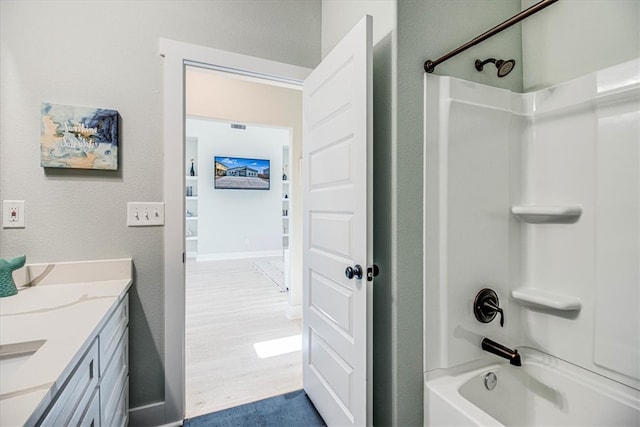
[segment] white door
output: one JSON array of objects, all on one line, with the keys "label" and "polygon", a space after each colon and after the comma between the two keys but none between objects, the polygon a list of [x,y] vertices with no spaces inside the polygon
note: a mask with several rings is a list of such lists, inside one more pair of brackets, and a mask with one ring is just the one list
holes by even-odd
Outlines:
[{"label": "white door", "polygon": [[[328,426],[371,425],[371,300],[371,281],[367,281],[367,269],[372,266],[371,176],[372,156],[372,18],[366,15],[304,82],[303,99],[305,135],[303,154],[304,257],[303,264],[303,376],[304,388]],[[357,265],[362,271],[360,276]]]}]

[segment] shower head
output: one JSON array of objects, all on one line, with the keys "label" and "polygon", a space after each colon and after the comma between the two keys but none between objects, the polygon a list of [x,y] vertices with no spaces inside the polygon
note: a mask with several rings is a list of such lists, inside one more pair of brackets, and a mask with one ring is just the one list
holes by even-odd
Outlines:
[{"label": "shower head", "polygon": [[515,60],[511,59],[506,61],[501,59],[497,60],[494,58],[490,58],[483,61],[477,59],[475,62],[475,69],[482,72],[484,65],[490,62],[495,64],[497,69],[497,76],[500,78],[504,77],[512,71],[515,66]]},{"label": "shower head", "polygon": [[512,60],[499,60],[496,62],[497,72],[497,76],[499,77],[503,77],[510,73],[513,69],[515,66],[515,60],[511,59]]}]

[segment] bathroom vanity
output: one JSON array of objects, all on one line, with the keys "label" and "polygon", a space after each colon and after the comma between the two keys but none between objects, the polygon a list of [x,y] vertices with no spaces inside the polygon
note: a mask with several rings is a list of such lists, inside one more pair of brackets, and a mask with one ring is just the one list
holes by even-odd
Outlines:
[{"label": "bathroom vanity", "polygon": [[128,291],[132,281],[132,259],[120,259],[48,264],[32,264],[14,272],[14,278],[19,290],[17,295],[0,299],[0,426],[42,425],[122,426],[128,423]]}]

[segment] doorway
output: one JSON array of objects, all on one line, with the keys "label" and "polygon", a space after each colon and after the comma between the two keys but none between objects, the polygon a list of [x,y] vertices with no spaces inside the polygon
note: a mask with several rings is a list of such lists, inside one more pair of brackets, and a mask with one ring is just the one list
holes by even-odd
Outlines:
[{"label": "doorway", "polygon": [[[165,400],[163,406],[154,408],[154,414],[160,412],[157,417],[165,423],[181,423],[184,418],[184,375],[185,279],[185,248],[184,243],[185,221],[184,191],[185,173],[184,166],[176,167],[175,159],[184,159],[185,75],[187,66],[192,65],[225,71],[234,71],[239,74],[258,76],[287,84],[300,85],[309,73],[310,69],[166,39],[160,39],[160,51],[164,59],[164,83],[163,87],[164,101],[164,162],[163,191],[165,203],[164,254],[164,301],[165,325],[164,332]],[[289,306],[291,316],[301,311],[301,290],[297,297],[290,291],[290,298],[296,303]]]},{"label": "doorway", "polygon": [[[184,166],[175,169],[175,158],[184,159],[184,96],[185,66],[201,64],[225,64],[211,67],[226,70],[244,70],[244,73],[299,85],[305,80],[305,94],[313,97],[314,90],[306,92],[310,69],[162,39],[161,51],[165,59],[164,75],[165,139],[163,188],[166,203],[164,283],[165,319],[165,423],[180,420],[184,414],[184,381],[185,249]],[[337,78],[318,99],[318,106],[324,101],[340,102],[345,93],[356,94],[358,99],[349,101],[344,109],[338,106],[337,112],[351,111],[350,106],[355,105],[354,111],[358,119],[352,122],[359,127],[348,135],[338,136],[339,143],[349,140],[358,145],[366,144],[367,156],[346,156],[339,159],[351,159],[353,175],[370,177],[371,139],[371,108],[372,80],[371,17],[366,16],[316,69],[316,80],[331,79],[340,73],[332,67],[339,67],[351,81]],[[315,352],[313,365],[304,360],[305,365],[330,375],[337,366],[348,376],[350,371],[346,365],[337,362],[343,349],[358,354],[359,360],[370,359],[370,350],[371,312],[365,309],[357,312],[357,337],[358,349],[337,348],[332,351],[330,342],[316,336],[312,341],[309,331],[315,332],[307,321],[309,311],[315,310],[322,315],[316,303],[330,303],[329,295],[310,291],[305,296],[304,356]],[[332,265],[332,270],[324,272],[319,268],[313,279],[321,280],[325,277],[333,277],[348,289],[358,293],[359,306],[366,308],[372,296],[370,283],[377,270],[371,266],[371,248],[368,244],[362,259],[355,259],[346,252],[340,258],[341,264],[354,265],[354,271],[365,272],[357,263],[364,263],[368,275],[354,274],[355,282],[344,283],[344,274],[350,280],[349,268]],[[321,396],[317,396],[323,407],[319,412],[324,416],[334,413],[333,403],[342,409],[341,396],[357,403],[357,424],[363,424],[360,419],[366,416],[370,420],[371,382],[365,381],[372,366],[370,361],[357,367],[358,387],[344,387],[352,382],[343,376],[338,377],[343,393],[329,402]],[[306,286],[309,275],[307,271],[309,249],[312,245],[329,248],[326,236],[319,232],[321,227],[340,219],[345,225],[344,215],[324,215],[318,210],[315,218],[317,231],[310,234],[318,238],[309,244],[307,233],[310,227],[305,226],[304,266],[305,289],[313,289],[313,284]],[[328,168],[308,166],[306,153],[304,169],[311,175],[305,181],[304,193],[308,192],[308,185],[324,188],[323,183],[337,183],[345,171],[337,165],[329,163]],[[367,202],[357,204],[367,208],[354,221],[369,230],[370,187],[358,192],[367,196]],[[317,112],[324,113],[310,105],[309,112],[313,115],[311,127],[319,129],[337,115],[328,111],[329,116],[315,117]],[[302,309],[302,279],[299,284],[300,289],[298,309]],[[301,243],[297,252],[292,246],[292,254],[303,255],[303,247]],[[311,292],[318,297],[311,304],[306,300]],[[331,156],[330,150],[325,150],[326,155],[317,157],[328,161]],[[308,213],[306,206],[298,211],[306,218]],[[332,144],[323,142],[323,149],[331,148]],[[315,396],[318,391],[313,384],[309,384]],[[308,376],[305,369],[305,390],[309,390],[306,380]],[[353,202],[358,198],[351,198],[344,201]],[[347,90],[355,85],[357,91]],[[332,106],[324,102],[324,107]]]},{"label": "doorway", "polygon": [[[185,247],[186,251],[185,364],[185,416],[193,417],[302,388],[301,319],[296,314],[294,295],[300,285],[294,278],[298,267],[289,253],[296,237],[295,210],[299,185],[293,159],[301,151],[302,101],[300,88],[290,84],[266,83],[262,80],[220,71],[187,66],[185,76],[185,152],[186,190]],[[238,182],[239,188],[226,188],[230,181]],[[247,181],[260,181],[259,185]]]},{"label": "doorway", "polygon": [[[185,367],[186,417],[191,418],[293,391],[302,388],[301,320],[287,318],[289,275],[289,225],[290,186],[295,185],[288,177],[291,129],[247,123],[232,122],[188,115],[186,122],[186,158],[188,169],[195,173],[186,177],[186,217],[185,244],[187,251],[186,274]],[[202,87],[193,87],[194,92],[207,91]],[[192,103],[187,95],[187,114]]]}]

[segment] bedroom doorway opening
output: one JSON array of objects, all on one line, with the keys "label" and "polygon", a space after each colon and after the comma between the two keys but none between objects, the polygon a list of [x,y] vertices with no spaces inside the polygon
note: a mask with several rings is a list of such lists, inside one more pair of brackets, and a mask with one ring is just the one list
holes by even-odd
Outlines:
[{"label": "bedroom doorway opening", "polygon": [[260,79],[189,66],[185,70],[185,186],[185,244],[187,260],[185,266],[185,416],[192,417],[224,409],[302,388],[301,319],[300,305],[302,260],[294,255],[301,238],[299,213],[301,209],[298,161],[301,152],[302,106],[301,89],[290,84],[264,81]]}]

